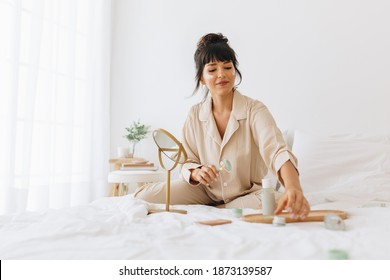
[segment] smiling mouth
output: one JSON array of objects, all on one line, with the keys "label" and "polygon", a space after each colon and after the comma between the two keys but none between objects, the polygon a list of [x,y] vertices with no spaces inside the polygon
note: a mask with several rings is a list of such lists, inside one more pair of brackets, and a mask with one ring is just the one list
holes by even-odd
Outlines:
[{"label": "smiling mouth", "polygon": [[217,85],[222,86],[226,85],[227,83],[228,85],[228,81],[225,81],[217,83]]}]

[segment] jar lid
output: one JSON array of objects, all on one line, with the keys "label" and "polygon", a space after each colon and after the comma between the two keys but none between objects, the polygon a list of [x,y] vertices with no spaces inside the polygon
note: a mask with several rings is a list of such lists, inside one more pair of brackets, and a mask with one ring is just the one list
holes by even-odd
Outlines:
[{"label": "jar lid", "polygon": [[348,255],[346,251],[338,249],[333,249],[328,252],[328,259],[333,260],[344,260],[348,259]]},{"label": "jar lid", "polygon": [[286,218],[281,216],[274,216],[273,220],[272,224],[273,222],[273,225],[280,225],[278,226],[286,225]]},{"label": "jar lid", "polygon": [[235,217],[241,217],[243,212],[241,208],[234,208],[233,207],[232,212]]},{"label": "jar lid", "polygon": [[345,224],[342,218],[341,217],[334,213],[333,213],[325,216],[324,219],[325,228],[332,230],[339,230],[341,231],[346,229]]}]

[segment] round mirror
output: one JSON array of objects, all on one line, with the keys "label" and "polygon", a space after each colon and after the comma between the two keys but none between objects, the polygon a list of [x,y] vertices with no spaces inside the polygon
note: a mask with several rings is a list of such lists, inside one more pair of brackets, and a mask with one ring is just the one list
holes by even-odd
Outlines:
[{"label": "round mirror", "polygon": [[181,143],[170,133],[167,131],[163,129],[158,129],[154,131],[153,132],[153,138],[156,144],[159,148],[167,157],[173,161],[181,164],[185,162],[187,158],[186,152],[185,151],[182,147]]},{"label": "round mirror", "polygon": [[[158,147],[158,154],[161,167],[167,171],[166,194],[166,205],[165,210],[160,209],[147,211],[150,214],[154,213],[169,212],[174,212],[184,214],[188,212],[185,210],[173,209],[172,211],[170,208],[170,175],[172,170],[180,163],[180,164],[184,163],[187,159],[187,155],[182,145],[172,134],[167,131],[163,129],[158,129],[153,131],[153,138],[155,142]],[[168,165],[165,164],[162,155],[163,154],[170,160]]]}]

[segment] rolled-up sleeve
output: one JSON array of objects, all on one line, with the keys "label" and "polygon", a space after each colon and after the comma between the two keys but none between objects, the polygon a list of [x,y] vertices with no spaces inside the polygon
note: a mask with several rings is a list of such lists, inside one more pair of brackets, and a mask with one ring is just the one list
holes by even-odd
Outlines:
[{"label": "rolled-up sleeve", "polygon": [[285,163],[290,160],[293,165],[298,172],[297,158],[292,154],[292,152],[288,150],[282,150],[284,151],[280,151],[275,157],[274,161],[274,165],[275,173],[279,173],[278,172],[283,165]]}]

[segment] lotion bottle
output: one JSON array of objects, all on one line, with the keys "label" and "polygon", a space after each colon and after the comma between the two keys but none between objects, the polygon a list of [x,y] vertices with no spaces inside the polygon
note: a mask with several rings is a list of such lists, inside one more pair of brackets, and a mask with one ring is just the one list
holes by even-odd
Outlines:
[{"label": "lotion bottle", "polygon": [[274,190],[271,183],[271,180],[268,178],[262,180],[262,191],[261,195],[262,203],[262,212],[264,216],[273,216],[276,208],[275,195]]}]

